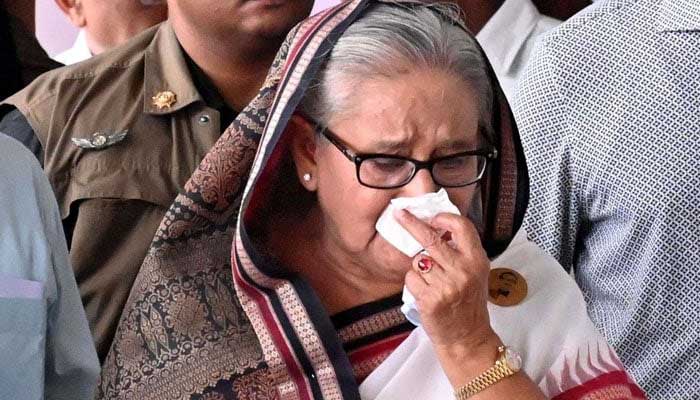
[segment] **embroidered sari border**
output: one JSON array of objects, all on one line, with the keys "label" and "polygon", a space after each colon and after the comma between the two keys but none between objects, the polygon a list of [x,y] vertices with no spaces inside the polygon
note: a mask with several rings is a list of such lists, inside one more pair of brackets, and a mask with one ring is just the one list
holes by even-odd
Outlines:
[{"label": "embroidered sari border", "polygon": [[[294,374],[294,381],[299,385],[307,388],[315,398],[360,398],[349,363],[344,356],[342,346],[328,343],[328,338],[336,338],[332,325],[322,313],[308,314],[306,310],[324,310],[317,299],[303,297],[303,293],[313,293],[301,282],[284,280],[271,269],[264,268],[265,263],[254,264],[251,260],[253,247],[248,239],[243,222],[245,218],[240,218],[238,222],[239,235],[236,239],[235,249],[248,257],[247,262],[234,254],[234,266],[236,281],[258,307],[245,306],[248,313],[259,313],[262,324],[255,325],[256,334],[269,337],[282,357],[287,371]],[[338,35],[353,21],[352,12],[359,14],[363,1],[357,0],[333,9],[308,25],[300,27],[300,38],[289,52],[295,55],[285,67],[274,102],[273,113],[267,121],[266,131],[272,133],[262,137],[261,149],[268,149],[258,154],[252,168],[251,175],[253,179],[248,180],[241,209],[245,211],[250,201],[252,189],[259,182],[261,167],[267,163],[286,126],[286,122],[294,111],[313,75],[322,63],[317,58],[315,68],[309,68],[318,52],[333,45],[328,39],[334,30]],[[264,356],[271,355],[272,363],[281,361],[267,348]],[[321,379],[307,379],[318,374]],[[329,347],[333,354],[325,354]],[[322,347],[316,345],[322,343]]]},{"label": "embroidered sari border", "polygon": [[[274,312],[274,306],[269,296],[255,284],[251,283],[252,281],[243,268],[239,267],[243,264],[242,259],[236,255],[233,256],[234,264],[233,269],[234,281],[239,289],[238,293],[241,298],[241,304],[251,319],[255,331],[261,339],[261,344],[265,358],[273,372],[273,376],[278,386],[280,377],[279,364],[283,362],[295,385],[299,400],[311,400],[314,391],[311,385],[302,373],[302,363],[296,357],[292,344],[287,340],[287,336],[283,331],[283,325]],[[275,349],[277,354],[272,354]],[[316,388],[317,393],[321,388]]]},{"label": "embroidered sari border", "polygon": [[564,392],[552,398],[552,400],[607,400],[646,399],[645,395],[638,386],[632,383],[625,371],[613,371],[600,376]]},{"label": "embroidered sari border", "polygon": [[251,279],[246,269],[264,262],[279,268],[274,261],[266,258],[256,252],[254,247],[250,246],[250,239],[245,230],[241,230],[237,241],[240,245],[239,256],[245,251],[246,243],[251,250],[245,254],[248,258],[247,263],[239,257],[243,270],[241,275],[251,287],[260,292],[278,317],[276,320],[285,336],[285,341],[296,355],[296,359],[308,376],[315,377],[310,384],[317,382],[323,393],[323,399],[348,399],[359,398],[351,366],[345,355],[345,351],[328,316],[324,312],[325,308],[306,281],[300,278],[278,279],[266,278],[265,283],[271,286],[265,286]]},{"label": "embroidered sari border", "polygon": [[351,352],[363,347],[363,346],[374,343],[388,336],[391,336],[405,334],[407,337],[416,327],[411,323],[407,321],[401,324],[377,332],[369,333],[367,336],[355,338],[349,341],[344,341],[344,347],[347,351]]}]

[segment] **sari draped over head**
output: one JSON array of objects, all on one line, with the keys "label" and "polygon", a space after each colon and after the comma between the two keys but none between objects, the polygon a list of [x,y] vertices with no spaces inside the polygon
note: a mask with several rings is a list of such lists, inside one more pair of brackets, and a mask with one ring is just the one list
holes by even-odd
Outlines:
[{"label": "sari draped over head", "polygon": [[[339,36],[375,1],[353,0],[327,10],[302,22],[287,37],[258,96],[242,111],[198,167],[165,216],[135,282],[103,369],[97,397],[101,399],[259,399],[398,399],[418,397],[385,390],[403,385],[397,378],[422,382],[428,396],[453,396],[422,328],[414,328],[399,311],[400,295],[328,316],[320,300],[305,279],[286,270],[268,254],[254,227],[263,219],[284,181],[279,179],[288,138],[287,124]],[[490,257],[504,256],[521,223],[527,202],[528,184],[524,158],[513,116],[491,70],[489,75],[495,90],[492,122],[499,158],[490,165],[479,187],[484,207],[478,224],[484,248]],[[611,350],[585,322],[579,336],[594,335],[593,341],[564,338],[552,344],[551,354],[531,359],[539,364],[536,381],[551,398],[576,399],[598,393],[601,399],[624,399],[642,397]],[[434,372],[434,376],[409,376],[401,366],[415,362]],[[585,315],[584,303],[577,290],[570,303]],[[508,326],[510,314],[494,317],[497,324]],[[536,337],[527,334],[521,344],[531,346]],[[395,6],[412,6],[415,2],[399,2]],[[572,352],[560,350],[575,342]],[[589,358],[584,364],[577,361],[582,355]],[[563,291],[576,289],[563,283]],[[583,342],[589,350],[579,351]],[[591,343],[599,348],[591,352]],[[524,323],[522,317],[513,324]],[[566,326],[566,320],[555,321]]]}]

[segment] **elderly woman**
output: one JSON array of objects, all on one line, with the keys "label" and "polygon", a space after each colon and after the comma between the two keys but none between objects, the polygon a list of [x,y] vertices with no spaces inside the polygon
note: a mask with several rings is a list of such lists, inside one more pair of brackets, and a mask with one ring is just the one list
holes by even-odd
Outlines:
[{"label": "elderly woman", "polygon": [[[160,228],[134,288],[103,373],[99,397],[146,399],[417,399],[542,399],[634,399],[645,397],[621,366],[614,352],[593,329],[579,291],[558,265],[526,241],[507,247],[522,220],[528,191],[525,165],[510,110],[479,47],[449,6],[353,1],[305,21],[290,37],[260,94],[225,133],[177,199]],[[393,199],[428,196],[443,189],[459,214],[442,213],[426,221],[402,209],[391,214],[426,251],[409,258],[377,233],[376,222]],[[421,324],[417,329],[399,310],[404,285],[414,297]],[[245,164],[252,159],[260,132],[263,138],[244,189]]]}]

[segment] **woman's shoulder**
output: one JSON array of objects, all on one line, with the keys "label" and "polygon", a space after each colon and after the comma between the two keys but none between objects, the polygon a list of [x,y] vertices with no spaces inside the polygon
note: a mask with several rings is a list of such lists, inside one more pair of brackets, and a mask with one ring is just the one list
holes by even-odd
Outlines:
[{"label": "woman's shoulder", "polygon": [[506,345],[511,346],[523,354],[523,367],[536,382],[540,381],[559,357],[563,347],[571,346],[570,341],[578,342],[587,340],[585,335],[589,333],[593,326],[588,316],[584,300],[580,290],[574,281],[557,262],[535,244],[523,238],[513,242],[504,253],[492,262],[492,270],[499,268],[515,271],[525,283],[525,296],[516,304],[505,306],[497,305],[492,300],[488,305],[492,326]]},{"label": "woman's shoulder", "polygon": [[553,299],[558,298],[560,301],[563,297],[582,302],[581,305],[585,306],[584,299],[581,291],[571,275],[559,264],[557,260],[533,242],[528,240],[521,230],[506,251],[491,262],[492,269],[497,268],[512,269],[521,275],[527,283],[528,291],[523,303],[536,299]]},{"label": "woman's shoulder", "polygon": [[[588,315],[584,296],[574,280],[555,259],[533,243],[522,237],[513,242],[505,252],[492,262],[492,269],[499,268],[515,271],[526,282],[527,292],[521,301],[511,306],[504,307],[490,302],[488,306],[493,328],[505,344],[519,351],[523,358],[523,368],[548,396],[554,396],[569,390],[586,387],[593,380],[601,376],[611,374],[617,379],[635,388],[634,382],[627,376],[615,352],[595,327]],[[578,374],[582,371],[598,371],[592,374]]]}]

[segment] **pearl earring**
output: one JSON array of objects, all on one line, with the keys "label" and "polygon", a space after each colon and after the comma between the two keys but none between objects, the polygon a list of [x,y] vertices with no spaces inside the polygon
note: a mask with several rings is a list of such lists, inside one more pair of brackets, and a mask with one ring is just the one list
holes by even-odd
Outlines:
[{"label": "pearl earring", "polygon": [[310,182],[311,178],[311,174],[309,173],[305,173],[303,176],[303,180],[306,182]]}]

